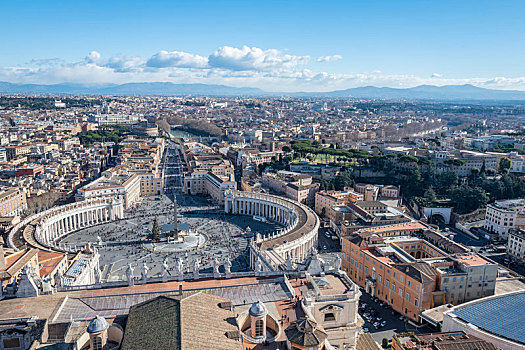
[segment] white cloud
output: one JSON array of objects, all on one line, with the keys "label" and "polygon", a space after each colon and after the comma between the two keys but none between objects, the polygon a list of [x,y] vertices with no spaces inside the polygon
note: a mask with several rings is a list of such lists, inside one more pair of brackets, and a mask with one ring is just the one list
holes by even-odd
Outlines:
[{"label": "white cloud", "polygon": [[307,64],[309,60],[309,56],[298,56],[281,53],[279,50],[273,49],[264,50],[259,48],[244,46],[241,48],[236,48],[228,46],[223,46],[209,56],[208,60],[211,67],[219,68],[237,71],[251,70],[258,71],[265,71],[294,68],[299,65],[303,65]]},{"label": "white cloud", "polygon": [[340,60],[344,57],[341,55],[337,55],[337,54],[335,55],[321,56],[317,58],[316,62],[331,62],[339,60]]},{"label": "white cloud", "polygon": [[328,91],[368,85],[405,88],[423,84],[438,85],[455,85],[468,84],[488,88],[525,90],[525,77],[448,78],[438,74],[433,74],[422,77],[411,75],[384,74],[380,70],[356,74],[346,74],[317,71],[306,65],[310,57],[285,54],[276,49],[265,50],[246,46],[239,48],[225,46],[218,49],[208,57],[180,51],[161,51],[147,59],[135,56],[114,56],[105,60],[100,53],[93,51],[84,58],[76,62],[67,62],[57,59],[34,59],[24,65],[13,67],[0,67],[0,81],[7,81],[15,83],[28,83],[51,84],[67,82],[88,84],[142,82],[162,82],[220,84],[241,87],[257,87],[270,91]]},{"label": "white cloud", "polygon": [[112,56],[108,61],[101,65],[101,66],[114,69],[117,72],[128,72],[140,70],[144,66],[145,62],[143,58],[136,56]]},{"label": "white cloud", "polygon": [[94,63],[98,61],[99,60],[101,56],[99,52],[95,51],[91,51],[85,58],[86,62],[90,63]]},{"label": "white cloud", "polygon": [[206,68],[208,65],[208,58],[198,55],[180,51],[172,51],[170,52],[163,50],[152,56],[146,63],[147,67],[162,68],[170,67],[189,68]]}]

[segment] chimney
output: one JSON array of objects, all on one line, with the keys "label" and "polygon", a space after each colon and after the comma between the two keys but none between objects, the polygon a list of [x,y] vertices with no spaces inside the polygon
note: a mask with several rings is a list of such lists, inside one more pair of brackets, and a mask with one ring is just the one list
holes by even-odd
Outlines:
[{"label": "chimney", "polygon": [[183,290],[182,284],[179,284],[178,295],[181,296],[182,296]]}]

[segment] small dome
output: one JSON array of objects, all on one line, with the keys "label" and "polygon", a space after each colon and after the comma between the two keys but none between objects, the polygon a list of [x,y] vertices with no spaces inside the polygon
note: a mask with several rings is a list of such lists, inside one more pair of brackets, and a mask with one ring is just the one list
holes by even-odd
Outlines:
[{"label": "small dome", "polygon": [[249,313],[251,316],[258,317],[266,315],[268,312],[266,307],[262,302],[258,301],[253,303],[249,310]]},{"label": "small dome", "polygon": [[101,332],[105,330],[109,327],[109,325],[105,318],[97,315],[96,317],[92,319],[87,328],[87,332],[90,333],[96,333]]}]

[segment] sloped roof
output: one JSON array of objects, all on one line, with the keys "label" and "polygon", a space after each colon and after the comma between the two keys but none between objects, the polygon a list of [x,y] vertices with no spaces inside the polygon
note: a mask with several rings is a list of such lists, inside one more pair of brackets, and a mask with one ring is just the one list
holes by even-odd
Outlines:
[{"label": "sloped roof", "polygon": [[302,318],[292,323],[285,331],[286,336],[291,343],[305,347],[312,346],[317,346],[323,343],[327,337],[327,335],[325,331],[318,327],[316,323],[308,318]]},{"label": "sloped roof", "polygon": [[219,307],[219,303],[228,302],[228,299],[204,293],[198,293],[181,299],[161,296],[133,306],[130,310],[121,350],[150,349],[216,349],[221,350],[242,349],[242,344],[236,340],[227,338],[227,332],[239,330],[235,324],[233,312]]}]

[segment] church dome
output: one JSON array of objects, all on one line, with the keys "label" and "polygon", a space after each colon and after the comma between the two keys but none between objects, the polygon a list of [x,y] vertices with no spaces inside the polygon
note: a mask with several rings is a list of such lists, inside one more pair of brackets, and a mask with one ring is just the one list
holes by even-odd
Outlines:
[{"label": "church dome", "polygon": [[98,333],[106,330],[109,326],[109,325],[105,318],[97,315],[96,317],[92,319],[87,328],[87,332],[90,333]]},{"label": "church dome", "polygon": [[268,312],[266,307],[262,302],[258,301],[253,303],[249,310],[249,313],[251,316],[258,317],[266,315]]}]

